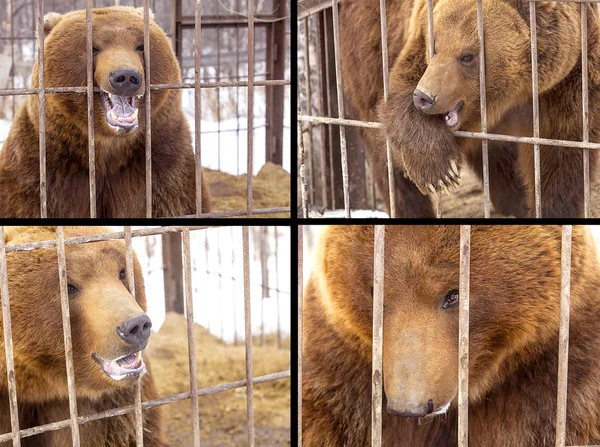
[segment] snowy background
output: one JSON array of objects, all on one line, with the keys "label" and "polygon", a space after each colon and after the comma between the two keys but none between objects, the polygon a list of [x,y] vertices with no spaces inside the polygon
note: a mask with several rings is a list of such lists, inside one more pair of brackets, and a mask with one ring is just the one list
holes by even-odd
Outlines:
[{"label": "snowy background", "polygon": [[[190,251],[192,259],[192,284],[195,321],[209,330],[214,335],[230,343],[234,341],[234,331],[237,331],[238,344],[244,340],[244,305],[242,227],[223,227],[211,229],[190,231]],[[250,272],[252,328],[255,337],[260,335],[261,322],[264,321],[265,334],[273,334],[277,332],[278,311],[282,337],[290,337],[290,227],[267,227],[269,254],[268,258],[269,276],[268,284],[269,297],[262,299],[262,281],[260,257],[257,251],[260,227],[250,227]],[[148,302],[148,314],[153,323],[153,330],[158,331],[165,318],[165,303],[161,235],[153,236],[133,237],[132,243],[144,273],[146,294]],[[110,227],[116,231],[123,231],[123,227]],[[277,251],[275,247],[275,230],[277,234]],[[264,306],[264,313],[261,319],[261,306]]]}]

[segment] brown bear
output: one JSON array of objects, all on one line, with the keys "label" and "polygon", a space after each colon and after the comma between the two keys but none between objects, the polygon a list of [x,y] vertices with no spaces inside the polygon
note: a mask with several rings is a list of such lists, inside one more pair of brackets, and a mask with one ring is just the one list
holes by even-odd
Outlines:
[{"label": "brown bear", "polygon": [[[144,48],[143,10],[130,7],[111,7],[92,10],[94,82],[102,91],[94,94],[95,158],[96,180],[96,217],[146,217],[144,58],[150,51],[150,76],[152,84],[173,84],[181,82],[181,72],[169,39],[154,21],[150,21],[150,48]],[[47,198],[47,217],[90,217],[88,146],[87,95],[80,93],[63,93],[45,95]],[[152,172],[152,215],[156,217],[189,215],[196,213],[195,188],[195,164],[189,127],[181,106],[180,89],[152,90],[151,123]],[[39,98],[33,94],[17,114],[0,155],[0,217],[40,217]],[[45,88],[87,86],[86,11],[75,11],[64,15],[52,13],[45,16],[44,33],[44,70]],[[210,212],[208,190],[202,181],[202,212]],[[36,62],[32,75],[32,88],[38,87],[38,67]]]},{"label": "brown bear", "polygon": [[[420,194],[456,185],[463,160],[482,178],[481,139],[454,137],[453,130],[481,132],[478,23],[476,2],[472,0],[433,0],[434,56],[429,58],[428,13],[426,0],[386,1],[390,76],[390,94],[387,104],[383,100],[383,86],[379,0],[349,0],[341,5],[341,49],[344,85],[350,117],[384,123],[385,131],[363,130],[375,178],[389,213],[385,136],[389,138],[395,174],[397,216],[402,217],[434,217],[431,199]],[[483,0],[487,117],[488,133],[533,137],[532,84],[529,3],[521,0]],[[580,4],[560,2],[536,2],[540,138],[582,141],[582,93]],[[489,141],[490,196],[496,212],[516,216],[535,215],[533,145]],[[546,217],[577,217],[583,215],[584,190],[582,149],[541,146],[541,216]],[[588,23],[589,94],[590,142],[600,142],[599,114],[594,105],[600,102],[600,77],[599,12],[590,4],[587,11]],[[596,152],[590,150],[590,176],[595,173]]]},{"label": "brown bear", "polygon": [[[468,445],[477,446],[519,447],[554,446],[557,399],[558,345],[561,283],[561,228],[556,226],[474,226],[471,233]],[[383,338],[383,446],[457,446],[457,412],[459,248],[459,226],[387,226],[385,230],[385,256]],[[326,228],[320,239],[314,266],[304,291],[303,366],[303,439],[306,446],[354,446],[371,445],[371,390],[372,314],[374,230],[372,226],[334,226]],[[600,335],[597,329],[600,318],[600,266],[593,238],[586,227],[573,228],[566,445],[600,444]]]},{"label": "brown bear", "polygon": [[[125,246],[122,240],[65,246],[72,335],[74,372],[78,414],[82,416],[133,405],[135,401],[135,381],[141,375],[142,402],[158,398],[150,370],[149,360],[144,352],[150,333],[151,321],[145,314],[146,302],[143,277],[139,262],[134,254],[135,300],[128,289],[125,271]],[[70,419],[57,258],[57,248],[11,253],[7,254],[8,284],[20,429]],[[80,424],[81,446],[135,446],[136,429],[134,412]],[[56,239],[55,227],[5,227],[5,244],[15,244]],[[0,434],[9,433],[11,429],[8,396],[4,338],[1,324],[0,327]],[[159,407],[143,411],[144,446],[167,446],[162,433]],[[68,427],[22,439],[22,446],[71,446],[71,431]],[[96,227],[65,227],[65,237],[109,233],[111,229]]]}]

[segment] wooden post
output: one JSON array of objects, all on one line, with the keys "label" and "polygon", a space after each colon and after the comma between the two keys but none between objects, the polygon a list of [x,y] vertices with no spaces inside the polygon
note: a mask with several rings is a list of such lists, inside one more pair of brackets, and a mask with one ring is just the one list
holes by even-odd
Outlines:
[{"label": "wooden post", "polygon": [[165,304],[166,312],[173,311],[184,315],[184,304],[183,273],[182,256],[181,233],[175,233],[162,234],[162,248],[164,271],[164,280]]}]

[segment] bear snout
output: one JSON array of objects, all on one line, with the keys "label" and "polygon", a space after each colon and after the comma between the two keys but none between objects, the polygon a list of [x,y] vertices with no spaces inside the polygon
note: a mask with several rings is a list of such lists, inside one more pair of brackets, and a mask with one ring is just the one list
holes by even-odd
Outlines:
[{"label": "bear snout", "polygon": [[403,404],[392,401],[388,401],[387,408],[388,413],[399,416],[404,417],[422,417],[427,415],[433,413],[434,408],[432,399],[428,399],[427,403],[413,403],[409,404],[405,403]]},{"label": "bear snout", "polygon": [[146,347],[152,325],[150,318],[146,314],[130,319],[117,328],[117,332],[123,340],[138,350],[142,350]]},{"label": "bear snout", "polygon": [[435,103],[435,97],[431,97],[419,89],[415,89],[413,93],[413,101],[416,107],[420,110],[426,110],[431,108]]},{"label": "bear snout", "polygon": [[109,78],[110,84],[115,90],[117,95],[122,96],[132,96],[140,89],[142,82],[142,76],[138,71],[131,69],[121,69],[110,73]]}]

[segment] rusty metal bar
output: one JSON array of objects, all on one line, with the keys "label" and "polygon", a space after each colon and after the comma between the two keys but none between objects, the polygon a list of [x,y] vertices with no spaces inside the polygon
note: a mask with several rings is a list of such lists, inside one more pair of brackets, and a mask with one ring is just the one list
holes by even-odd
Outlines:
[{"label": "rusty metal bar", "polygon": [[297,363],[297,408],[298,418],[297,422],[298,430],[298,447],[302,447],[302,362],[303,340],[303,231],[304,225],[297,225],[298,237],[298,314],[297,318],[298,324],[298,345],[297,352],[298,356]]},{"label": "rusty metal bar", "polygon": [[86,46],[87,52],[86,56],[87,60],[87,108],[88,130],[89,173],[90,217],[95,219],[96,215],[96,193],[95,170],[95,145],[94,106],[94,92],[93,53],[92,49],[93,45],[92,34],[92,6],[90,0],[86,0]]},{"label": "rusty metal bar", "polygon": [[151,157],[151,107],[150,84],[150,55],[151,51],[150,46],[149,13],[149,9],[148,0],[143,0],[144,38],[144,60],[145,90],[144,94],[145,104],[145,150],[146,172],[146,218],[152,218],[152,181],[151,174],[152,170]]},{"label": "rusty metal bar", "polygon": [[[326,92],[327,114],[330,118],[332,115],[332,95],[329,81],[331,73],[330,54],[329,45],[326,43],[329,41],[328,24],[326,11],[322,11],[322,18],[321,22],[323,30],[322,38],[324,42],[324,58],[325,76],[324,83]],[[331,209],[335,209],[336,205],[335,200],[335,184],[333,162],[333,129],[331,125],[327,126],[329,153],[329,188],[331,195]]]},{"label": "rusty metal bar", "polygon": [[568,366],[569,330],[570,288],[572,225],[563,225],[562,230],[561,261],[561,284],[560,307],[559,347],[558,370],[557,416],[556,429],[556,447],[564,447],[566,439],[566,418],[567,396]]},{"label": "rusty metal bar", "polygon": [[254,447],[254,416],[253,393],[252,370],[252,338],[251,315],[250,276],[249,243],[249,226],[242,227],[243,245],[244,290],[244,304],[245,316],[244,320],[245,328],[245,342],[246,364],[247,401],[248,446]]},{"label": "rusty metal bar", "polygon": [[191,270],[192,272],[190,246],[190,231],[188,227],[184,227],[182,232],[184,276],[185,304],[187,324],[188,348],[189,355],[188,355],[190,374],[190,385],[193,427],[193,438],[195,447],[200,447],[200,431],[198,407],[198,398],[196,394],[192,392],[197,386],[196,353],[194,331],[194,319],[193,306],[192,285]]},{"label": "rusty metal bar", "polygon": [[459,359],[458,380],[458,447],[467,447],[468,443],[468,395],[469,351],[469,305],[470,283],[470,244],[471,242],[470,225],[460,225],[460,265],[459,298],[459,351],[458,355]]},{"label": "rusty metal bar", "polygon": [[[309,35],[308,16],[304,21],[304,32],[305,42],[304,59],[305,81],[306,106],[307,114],[312,116],[312,106],[311,95],[312,97],[310,78],[311,74],[310,65]],[[313,125],[309,121],[308,126],[308,153],[307,151],[309,172],[308,177],[310,181],[308,183],[308,193],[310,197],[310,202],[314,205],[314,170],[313,153],[314,149],[313,138]]]},{"label": "rusty metal bar", "polygon": [[278,245],[278,227],[274,226],[274,245],[275,267],[275,289],[276,293],[277,315],[277,345],[278,349],[282,349],[281,327],[280,314],[280,293],[279,286],[280,288],[279,277],[279,271],[278,264],[279,266]]},{"label": "rusty metal bar", "polygon": [[[333,27],[335,64],[338,108],[338,116],[343,119],[345,115],[342,82],[342,72],[340,50],[340,41],[339,18],[338,7],[337,0],[332,0]],[[348,172],[347,149],[345,130],[344,126],[339,126],[342,167],[344,202],[345,213],[347,218],[351,217],[349,194],[349,179]]]},{"label": "rusty metal bar", "polygon": [[[133,261],[132,243],[131,226],[124,226],[124,236],[126,252],[126,270],[127,286],[130,293],[135,300],[136,297],[135,283]],[[141,376],[136,381],[134,393],[135,393],[135,399],[134,403],[135,409],[136,435],[137,447],[143,446],[143,422],[141,402]]]},{"label": "rusty metal bar", "polygon": [[[44,71],[45,73],[44,60],[44,38],[38,38],[38,79],[39,87],[38,91],[39,99],[39,145],[40,167],[40,215],[43,219],[47,217],[47,194],[46,171],[46,133],[45,108]],[[44,36],[44,25],[43,0],[37,0],[37,10],[38,14],[37,29],[38,36]]]},{"label": "rusty metal bar", "polygon": [[195,155],[195,159],[196,205],[196,213],[199,218],[202,213],[202,180],[201,157],[201,102],[202,92],[200,87],[201,81],[201,24],[202,0],[196,0],[195,5],[195,43],[194,47],[195,67]]},{"label": "rusty metal bar", "polygon": [[254,0],[249,0],[247,5],[248,9],[248,80],[247,103],[247,167],[247,215],[249,218],[252,214],[253,186],[253,139],[254,97],[254,52],[255,48],[254,33],[254,19],[255,9]]},{"label": "rusty metal bar", "polygon": [[[581,30],[582,36],[581,41],[582,63],[582,96],[583,142],[586,143],[589,141],[589,112],[588,107],[589,103],[588,80],[588,53],[587,36],[588,32],[587,19],[587,4],[581,2]],[[584,217],[588,219],[590,211],[590,195],[589,162],[589,149],[583,149],[583,156],[584,190]]]},{"label": "rusty metal bar", "polygon": [[385,235],[385,225],[374,225],[374,271],[373,294],[372,365],[372,400],[371,445],[376,447],[381,446],[382,438],[382,360],[383,326],[384,284],[384,272],[385,266],[384,257]]},{"label": "rusty metal bar", "polygon": [[[299,151],[300,163],[301,190],[301,199],[302,215],[303,219],[308,217],[307,194],[307,182],[306,175],[305,154],[303,138],[303,133],[300,120],[297,121]],[[300,114],[300,110],[298,110],[298,114]]]},{"label": "rusty metal bar", "polygon": [[[298,7],[303,9],[299,13],[297,17],[299,21],[310,15],[318,13],[325,10],[329,8],[330,6],[328,2],[323,2],[323,3],[310,7],[305,7],[302,3],[298,3]],[[338,3],[343,0],[337,0]]]},{"label": "rusty metal bar", "polygon": [[[531,47],[532,69],[532,89],[533,111],[533,138],[539,138],[539,104],[538,81],[537,50],[536,7],[535,0],[529,0],[530,12]],[[541,184],[540,147],[539,143],[534,143],[534,160],[535,214],[537,218],[542,217],[541,212]]]},{"label": "rusty metal bar", "polygon": [[73,359],[69,300],[67,288],[67,278],[64,237],[64,227],[58,225],[56,229],[57,239],[56,241],[57,245],[58,267],[61,302],[61,308],[64,339],[67,379],[68,392],[70,416],[70,422],[72,438],[72,446],[79,447],[80,445],[78,418],[75,384]]},{"label": "rusty metal bar", "polygon": [[[98,413],[78,417],[78,424],[84,424],[93,421],[131,413],[135,410],[133,405],[129,406],[113,409]],[[45,432],[67,428],[71,423],[70,419],[56,422],[30,428],[18,431],[21,438],[33,436]],[[210,395],[246,386],[246,379],[238,381],[204,388],[197,388],[195,395],[202,396]],[[189,399],[192,393],[187,392],[143,402],[142,405],[143,410],[149,409],[183,400]],[[288,378],[292,375],[290,371],[285,371],[252,378],[252,384],[258,384]],[[5,442],[12,439],[12,433],[0,435],[0,442]]]},{"label": "rusty metal bar", "polygon": [[[478,35],[480,44],[479,63],[480,85],[480,103],[481,129],[483,133],[487,133],[486,91],[485,76],[485,53],[484,30],[483,17],[482,0],[477,0]],[[489,179],[488,144],[488,140],[482,139],[482,146],[483,178],[484,200],[484,218],[490,218],[490,202]]]},{"label": "rusty metal bar", "polygon": [[[387,102],[389,94],[389,77],[388,54],[387,31],[386,0],[380,0],[380,11],[381,33],[382,59],[384,94],[384,101]],[[386,150],[387,164],[388,180],[390,204],[390,217],[395,218],[397,215],[396,210],[395,189],[395,185],[393,165],[392,155],[388,137],[386,136]]]},{"label": "rusty metal bar", "polygon": [[[27,88],[5,89],[0,89],[0,96],[35,95],[40,94],[42,90],[48,93],[58,94],[67,93],[87,93],[87,87],[52,87],[50,88]],[[200,88],[244,87],[248,86],[248,81],[221,81],[217,82],[200,82]],[[155,91],[169,89],[178,89],[195,88],[195,82],[163,84],[154,84],[150,85],[150,90]],[[291,80],[256,80],[253,86],[285,86],[291,84]],[[102,90],[98,87],[94,87],[93,91],[96,93]]]},{"label": "rusty metal bar", "polygon": [[[8,5],[8,14],[9,18],[8,23],[10,35],[9,38],[10,42],[10,46],[11,62],[14,66],[15,55],[14,57],[14,38],[15,40],[14,31],[14,5],[13,0],[9,0]],[[13,97],[11,102],[12,112],[12,119],[14,120],[16,112],[16,98]],[[15,88],[15,72],[14,67],[11,71],[11,88]],[[32,14],[32,21],[34,20],[34,16]]]},{"label": "rusty metal bar", "polygon": [[0,225],[0,268],[1,298],[4,340],[6,361],[7,383],[9,398],[9,406],[11,426],[13,443],[13,447],[20,447],[19,426],[19,419],[14,362],[14,355],[12,339],[12,333],[8,284],[8,276],[6,258],[4,232],[4,227]]}]

